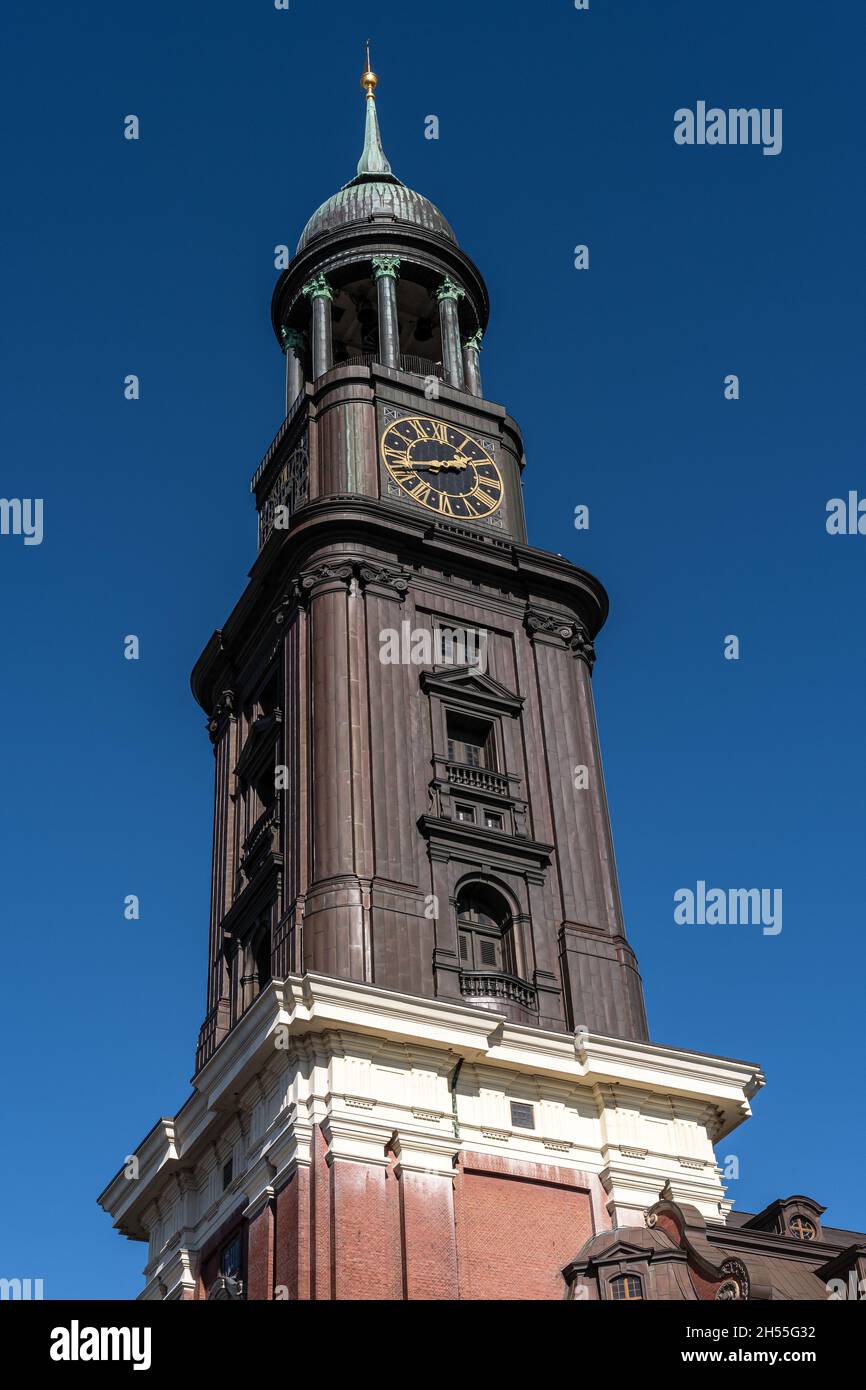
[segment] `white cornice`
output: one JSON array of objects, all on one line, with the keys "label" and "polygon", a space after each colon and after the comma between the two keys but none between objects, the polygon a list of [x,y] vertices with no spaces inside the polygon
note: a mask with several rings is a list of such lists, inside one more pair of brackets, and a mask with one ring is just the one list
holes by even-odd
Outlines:
[{"label": "white cornice", "polygon": [[145,1209],[162,1189],[167,1172],[190,1168],[242,1107],[243,1093],[261,1094],[254,1079],[280,1055],[305,1037],[326,1055],[333,1050],[334,1035],[375,1038],[387,1044],[410,1044],[426,1053],[439,1071],[460,1058],[506,1072],[579,1086],[589,1092],[603,1084],[615,1093],[651,1092],[709,1103],[717,1117],[714,1139],[723,1138],[750,1114],[749,1101],[765,1082],[761,1070],[752,1064],[650,1043],[583,1034],[579,1037],[512,1024],[501,1015],[460,1003],[403,995],[374,986],[309,974],[271,982],[193,1080],[194,1092],[174,1119],[162,1118],[138,1148],[139,1179],[130,1181],[120,1171],[98,1199],[120,1230],[134,1239],[146,1234]]}]

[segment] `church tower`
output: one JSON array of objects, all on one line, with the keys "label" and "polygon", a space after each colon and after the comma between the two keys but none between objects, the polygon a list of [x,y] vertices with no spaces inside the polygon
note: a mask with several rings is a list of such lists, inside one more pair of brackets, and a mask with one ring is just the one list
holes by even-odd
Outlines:
[{"label": "church tower", "polygon": [[209,716],[217,761],[213,904],[208,1012],[199,1043],[198,1066],[205,1063],[269,978],[311,972],[430,999],[469,1000],[523,1025],[647,1038],[640,978],[623,926],[592,701],[593,641],[605,618],[608,598],[597,580],[559,557],[527,546],[522,496],[523,442],[516,422],[483,392],[479,352],[488,317],[487,287],[440,211],[396,178],[382,149],[374,93],[377,79],[368,67],[363,76],[367,127],[357,175],[314,214],[273,294],[271,321],[286,358],[286,418],[251,482],[259,515],[259,554],[245,596],[194,668],[193,692]]},{"label": "church tower", "polygon": [[422,1298],[563,1297],[563,1268],[585,1239],[651,1207],[664,1187],[719,1223],[728,1209],[711,1144],[741,1121],[762,1078],[753,1067],[650,1044],[637,962],[625,935],[593,705],[594,642],[607,614],[607,594],[594,576],[527,542],[521,487],[526,462],[520,428],[482,382],[481,348],[490,309],[484,280],[438,209],[394,175],[382,146],[369,56],[362,79],[366,132],[356,175],[314,213],[272,295],[272,329],[285,358],[286,416],[251,481],[258,517],[258,554],[241,600],[199,657],[191,681],[215,750],[215,817],[206,1010],[198,1039],[192,1097],[174,1119],[162,1119],[137,1151],[134,1177],[121,1172],[100,1199],[125,1234],[150,1241],[145,1297]]}]

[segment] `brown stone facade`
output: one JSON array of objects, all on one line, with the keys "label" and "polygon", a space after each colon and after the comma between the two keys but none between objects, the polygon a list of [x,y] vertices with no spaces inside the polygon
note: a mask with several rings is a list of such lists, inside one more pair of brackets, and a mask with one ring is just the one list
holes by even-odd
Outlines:
[{"label": "brown stone facade", "polygon": [[[373,433],[381,400],[419,401],[409,381],[397,383],[373,367],[337,369],[308,392],[269,469],[302,431],[310,453],[310,495],[287,529],[270,533],[246,593],[195,668],[192,687],[207,713],[215,754],[215,818],[208,1013],[200,1034],[197,1063],[200,1067],[248,1006],[264,979],[310,970],[429,997],[472,998],[530,1026],[580,1028],[626,1037],[646,1037],[646,1022],[637,963],[625,937],[591,688],[592,642],[606,614],[606,599],[598,581],[561,559],[504,537],[437,522],[388,500],[343,495],[314,497],[322,470],[313,464],[323,447],[346,458],[367,457],[365,410]],[[458,944],[458,897],[476,883],[495,893],[509,920],[510,962],[501,979],[470,978]],[[484,725],[495,753],[484,775],[449,756],[449,728],[460,718]],[[484,664],[450,665],[422,659],[442,631],[483,633]],[[351,410],[327,445],[312,445],[323,421],[348,410],[340,381],[345,374],[367,377]],[[441,399],[436,409],[443,418],[483,420],[486,405]],[[399,635],[401,659],[382,661],[385,633]],[[485,428],[505,439],[505,419],[490,417]],[[420,644],[421,660],[409,659],[409,643]]]}]

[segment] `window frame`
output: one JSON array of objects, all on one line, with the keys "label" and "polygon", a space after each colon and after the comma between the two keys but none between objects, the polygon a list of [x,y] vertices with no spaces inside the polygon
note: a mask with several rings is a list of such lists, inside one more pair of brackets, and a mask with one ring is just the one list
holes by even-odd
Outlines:
[{"label": "window frame", "polygon": [[[497,723],[491,718],[473,716],[462,711],[445,707],[445,736],[446,758],[448,762],[492,772],[500,772]],[[473,725],[476,732],[484,731],[483,741],[478,743],[470,742],[464,737],[455,737],[454,728],[459,733],[473,732]],[[458,749],[462,752],[470,748],[477,749],[482,756],[478,761],[462,756],[456,756]]]},{"label": "window frame", "polygon": [[[646,1301],[643,1289],[643,1277],[633,1272],[622,1272],[611,1276],[608,1282],[608,1297],[610,1301]],[[631,1283],[635,1283],[638,1291],[636,1295],[628,1292],[621,1296],[614,1291],[617,1286],[622,1285],[627,1291]]]},{"label": "window frame", "polygon": [[[461,969],[476,974],[505,975],[520,979],[513,910],[507,897],[496,888],[488,888],[501,903],[502,911],[499,921],[495,913],[495,903],[485,905],[485,885],[471,882],[462,886],[455,898],[455,912],[458,942],[458,956]],[[495,961],[484,960],[482,954],[485,945],[494,949]]]}]

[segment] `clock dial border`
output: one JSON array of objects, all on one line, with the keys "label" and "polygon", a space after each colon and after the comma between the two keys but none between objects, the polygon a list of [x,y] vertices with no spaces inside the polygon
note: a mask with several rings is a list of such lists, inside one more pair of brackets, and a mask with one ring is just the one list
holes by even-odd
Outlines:
[{"label": "clock dial border", "polygon": [[[388,496],[405,505],[416,505],[438,519],[468,525],[503,527],[502,512],[506,494],[506,484],[502,469],[496,458],[497,441],[457,423],[416,410],[386,407],[381,413],[378,435],[378,450],[383,479]],[[436,482],[419,475],[408,456],[413,444],[436,441],[438,432],[440,443],[447,447],[449,431],[479,451],[479,458],[467,457],[466,464],[474,470],[474,485],[463,492],[436,486]],[[429,435],[418,432],[415,439],[401,438],[406,462],[400,463],[400,451],[386,449],[388,441],[401,421],[418,421],[436,427]],[[477,513],[469,498],[478,498],[487,504],[496,501],[492,507]],[[428,465],[420,464],[422,473],[426,473]],[[448,463],[439,465],[445,474]],[[460,445],[452,443],[451,447],[456,450]]]}]

